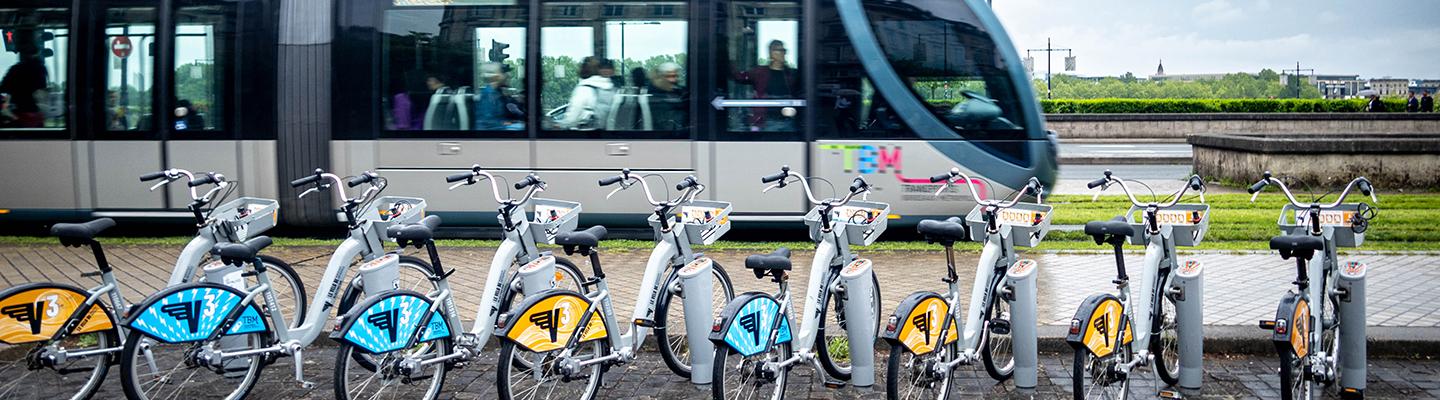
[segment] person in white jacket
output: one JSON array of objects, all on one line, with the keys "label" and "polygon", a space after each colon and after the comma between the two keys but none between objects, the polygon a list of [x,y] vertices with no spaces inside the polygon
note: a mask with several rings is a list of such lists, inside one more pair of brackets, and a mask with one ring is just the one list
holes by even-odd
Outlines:
[{"label": "person in white jacket", "polygon": [[[596,73],[582,79],[572,93],[565,114],[557,126],[563,129],[578,130],[590,130],[603,129],[608,126],[609,117],[614,106],[616,89],[612,77],[614,73],[614,65],[610,60],[601,59],[596,66]],[[581,77],[587,74],[586,66],[582,65]]]}]

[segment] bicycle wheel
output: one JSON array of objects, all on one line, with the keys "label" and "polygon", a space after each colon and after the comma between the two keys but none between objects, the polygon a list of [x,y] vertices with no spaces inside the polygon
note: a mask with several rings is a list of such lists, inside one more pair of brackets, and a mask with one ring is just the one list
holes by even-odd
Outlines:
[{"label": "bicycle wheel", "polygon": [[[277,304],[273,307],[280,310],[291,328],[300,327],[303,323],[308,309],[307,294],[302,280],[292,267],[286,262],[278,258],[267,255],[260,255],[259,257],[267,268],[267,272],[271,279],[272,291],[275,295]],[[254,287],[259,282],[253,277],[247,277],[246,282],[247,287]],[[204,275],[203,270],[197,268],[196,276],[190,281],[199,282]],[[202,266],[208,264],[211,256],[207,254],[200,264]]]},{"label": "bicycle wheel", "polygon": [[[397,398],[433,400],[438,397],[449,369],[443,361],[426,366],[418,366],[417,370],[406,373],[403,369],[414,363],[448,355],[452,349],[448,339],[440,339],[420,344],[414,347],[366,357],[358,357],[354,354],[359,352],[357,346],[344,342],[337,351],[335,374],[335,395],[337,399],[388,399]],[[361,365],[359,359],[371,365],[379,365],[378,370]]]},{"label": "bicycle wheel", "polygon": [[1304,372],[1308,367],[1308,358],[1296,356],[1292,350],[1287,347],[1280,350],[1280,363],[1281,399],[1286,400],[1308,400],[1316,398],[1319,393],[1318,384],[1313,383]]},{"label": "bicycle wheel", "polygon": [[1107,357],[1096,357],[1086,348],[1075,349],[1074,360],[1072,367],[1072,381],[1074,398],[1078,400],[1091,399],[1124,399],[1128,397],[1129,385],[1128,375],[1118,369],[1121,361],[1130,359],[1129,350],[1123,347]]},{"label": "bicycle wheel", "polygon": [[732,351],[728,345],[718,345],[715,350],[712,383],[712,398],[716,400],[747,399],[755,399],[768,398],[772,400],[784,399],[790,367],[780,367],[774,364],[788,359],[793,355],[790,342],[775,344],[769,350],[746,358]]},{"label": "bicycle wheel", "polygon": [[[401,256],[399,260],[399,272],[396,284],[398,289],[414,291],[420,293],[426,293],[439,289],[434,280],[429,279],[433,276],[431,265],[419,258],[408,256]],[[344,315],[356,304],[364,300],[368,294],[364,288],[353,285],[360,278],[356,278],[350,289],[346,289],[346,293],[339,304],[337,315]],[[359,367],[371,372],[376,371],[375,364],[369,355],[362,352],[351,352],[351,356]]]},{"label": "bicycle wheel", "polygon": [[46,354],[64,349],[67,354],[119,347],[117,333],[114,328],[107,330],[67,336],[55,341],[46,341],[17,345],[0,352],[0,377],[4,377],[4,382],[0,384],[0,399],[18,398],[22,396],[78,400],[90,398],[103,382],[108,373],[110,363],[114,358],[111,353],[82,357],[68,356],[63,363],[52,365],[40,362]]},{"label": "bicycle wheel", "polygon": [[[565,348],[544,352],[531,352],[509,341],[503,341],[497,366],[497,389],[500,399],[521,399],[525,400],[540,399],[591,400],[596,396],[606,368],[602,363],[596,363],[569,373],[564,372],[565,365],[603,357],[609,353],[605,340],[595,340],[590,342],[580,343],[574,348]],[[529,365],[534,367],[520,368],[516,365]],[[564,353],[570,353],[569,357],[559,357]]]},{"label": "bicycle wheel", "polygon": [[991,301],[992,305],[985,318],[990,322],[989,328],[980,333],[985,336],[981,339],[985,343],[985,347],[982,351],[982,361],[988,374],[994,379],[1002,382],[1009,379],[1013,376],[1015,361],[1014,346],[1010,321],[1011,315],[1010,305],[998,296],[993,296]]},{"label": "bicycle wheel", "polygon": [[256,383],[265,364],[265,355],[257,354],[229,359],[213,366],[207,366],[202,360],[208,353],[207,346],[226,353],[258,349],[271,344],[271,333],[267,331],[250,334],[223,337],[219,340],[169,344],[152,339],[138,331],[131,331],[121,354],[121,370],[122,384],[126,397],[131,400],[216,398],[230,400],[245,398]]},{"label": "bicycle wheel", "polygon": [[[832,293],[827,298],[827,304],[822,305],[819,325],[815,338],[816,353],[827,374],[836,379],[847,381],[851,379],[851,371],[848,336],[846,336],[847,328],[844,314],[845,300]],[[871,272],[873,289],[869,300],[875,320],[875,335],[879,333],[880,325],[879,320],[880,314],[881,295],[877,277]],[[827,332],[836,335],[828,337]],[[833,303],[833,310],[828,306]]]},{"label": "bicycle wheel", "polygon": [[1178,384],[1179,372],[1179,354],[1178,325],[1176,321],[1176,308],[1173,300],[1163,295],[1155,322],[1151,322],[1158,328],[1158,334],[1152,336],[1150,343],[1150,350],[1155,358],[1156,369],[1160,377],[1165,384],[1173,386]]},{"label": "bicycle wheel", "polygon": [[[686,329],[683,302],[672,303],[673,299],[683,299],[683,293],[669,290],[671,286],[679,284],[677,275],[673,270],[662,287],[655,314],[655,334],[658,340],[657,346],[664,362],[669,369],[680,377],[689,378],[691,373],[691,354]],[[719,263],[715,262],[712,269],[711,301],[712,307],[712,316],[718,316],[726,305],[734,298],[733,286],[728,276]]]},{"label": "bicycle wheel", "polygon": [[954,391],[954,370],[938,371],[942,363],[952,361],[958,352],[957,346],[952,344],[944,346],[944,351],[938,349],[919,356],[900,345],[893,345],[891,349],[886,374],[886,395],[888,400],[915,399],[946,399]]}]

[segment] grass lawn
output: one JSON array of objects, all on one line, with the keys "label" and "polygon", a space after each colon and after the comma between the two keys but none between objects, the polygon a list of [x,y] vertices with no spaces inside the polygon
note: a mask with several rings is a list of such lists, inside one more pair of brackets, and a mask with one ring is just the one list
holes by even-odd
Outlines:
[{"label": "grass lawn", "polygon": [[[1376,219],[1372,220],[1363,245],[1355,250],[1400,251],[1440,251],[1440,194],[1391,194],[1381,196]],[[1245,194],[1220,194],[1206,196],[1211,209],[1211,226],[1201,246],[1186,249],[1203,250],[1267,250],[1269,238],[1279,232],[1275,222],[1285,201],[1281,194],[1266,192],[1253,205]],[[1120,214],[1129,208],[1129,202],[1123,196],[1109,195],[1092,202],[1090,195],[1054,195],[1048,201],[1055,207],[1052,224],[1057,225],[1082,225],[1087,221],[1108,219]],[[1049,232],[1038,250],[1105,250],[1080,231],[1056,231]],[[713,246],[696,246],[700,250],[769,250],[779,246],[801,249],[813,247],[809,242],[721,241]],[[191,237],[142,237],[106,238],[105,244],[183,246]],[[920,241],[881,240],[866,250],[934,250],[936,246]],[[276,246],[336,246],[340,239],[276,238]],[[606,240],[605,248],[620,250],[648,250],[654,247],[649,240]],[[492,247],[499,245],[499,240],[443,239],[437,242],[444,247]],[[50,237],[0,236],[0,244],[58,244]],[[979,244],[962,242],[956,248],[979,252]],[[1142,246],[1130,246],[1136,251]]]}]

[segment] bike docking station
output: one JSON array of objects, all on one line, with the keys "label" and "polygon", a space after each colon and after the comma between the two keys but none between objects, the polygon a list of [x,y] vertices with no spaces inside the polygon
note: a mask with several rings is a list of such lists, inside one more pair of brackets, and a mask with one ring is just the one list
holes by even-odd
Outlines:
[{"label": "bike docking station", "polygon": [[[1146,245],[1145,270],[1140,288],[1145,289],[1157,287],[1158,274],[1169,272],[1162,282],[1169,282],[1156,293],[1143,293],[1136,305],[1136,315],[1152,315],[1150,296],[1163,296],[1173,302],[1175,309],[1174,321],[1178,344],[1179,370],[1176,385],[1184,392],[1199,392],[1203,375],[1203,265],[1195,260],[1179,261],[1175,248],[1198,246],[1209,229],[1209,206],[1204,204],[1177,204],[1156,212],[1152,215],[1160,224],[1158,232],[1150,230],[1138,215],[1149,211],[1133,205],[1125,214],[1131,223],[1131,228],[1138,234],[1131,237],[1131,245]],[[1136,340],[1138,349],[1149,349],[1148,341],[1161,339],[1160,326],[1155,326],[1153,318],[1136,318],[1133,325],[1137,332],[1152,331],[1151,335],[1142,335]],[[1159,269],[1149,268],[1155,264]]]},{"label": "bike docking station", "polygon": [[[887,227],[890,206],[886,203],[852,200],[831,210],[829,220],[837,222],[836,226],[825,226],[819,213],[823,207],[815,207],[802,218],[810,231],[810,238],[820,244],[811,267],[805,310],[827,306],[818,302],[821,290],[825,290],[845,301],[843,312],[851,362],[850,384],[859,387],[871,387],[875,382],[874,345],[878,328],[875,309],[878,305],[856,300],[873,298],[878,290],[874,283],[873,263],[868,259],[861,259],[850,251],[851,245],[866,246],[874,243]],[[806,313],[803,318],[798,342],[802,357],[806,357],[805,349],[826,338],[815,336],[820,321],[811,313]],[[826,275],[818,272],[830,269],[833,264],[849,261],[839,272],[839,278],[830,280],[828,288],[821,279]],[[835,386],[834,382],[827,382],[827,386]]]},{"label": "bike docking station", "polygon": [[[661,290],[668,290],[686,300],[694,295],[704,294],[704,298],[713,298],[713,271],[715,264],[713,260],[689,249],[692,244],[711,245],[731,228],[729,216],[732,210],[731,203],[716,201],[692,200],[675,213],[677,224],[689,221],[683,224],[683,235],[665,235],[657,215],[651,215],[648,221],[662,241],[673,241],[680,259],[690,258],[686,264],[676,272],[677,284],[668,285]],[[710,385],[713,375],[713,344],[706,335],[687,334],[686,338],[690,351],[690,382],[698,386]],[[685,332],[709,332],[716,311],[712,305],[699,301],[685,301],[683,305]]]},{"label": "bike docking station", "polygon": [[[1007,207],[993,201],[988,204],[978,204],[967,214],[965,221],[972,240],[984,245],[974,284],[994,282],[993,275],[1003,270],[1004,278],[996,287],[973,290],[967,315],[972,316],[963,327],[962,337],[966,346],[959,356],[966,363],[972,363],[981,357],[976,350],[987,348],[992,343],[979,343],[981,330],[1008,330],[1012,340],[1014,361],[1013,377],[1017,389],[1026,392],[1035,390],[1038,383],[1037,287],[1036,280],[1038,262],[1028,259],[1020,259],[1014,247],[1037,247],[1050,229],[1053,206],[1044,204],[1016,202]],[[999,295],[997,300],[1004,301],[1010,310],[1008,322],[1001,316],[992,316],[1000,321],[979,322],[978,317],[986,311],[981,307],[991,302],[984,299],[985,293],[996,289]],[[1039,182],[1034,180],[1026,189],[1033,187],[1037,198],[1041,198]],[[1019,196],[1025,195],[1029,190],[1021,189]],[[992,338],[993,334],[985,334],[984,339]],[[1007,324],[998,327],[991,324]]]}]

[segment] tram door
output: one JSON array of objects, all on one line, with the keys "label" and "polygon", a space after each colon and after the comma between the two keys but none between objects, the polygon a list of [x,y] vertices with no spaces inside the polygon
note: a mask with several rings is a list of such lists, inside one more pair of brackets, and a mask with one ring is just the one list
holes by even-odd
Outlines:
[{"label": "tram door", "polygon": [[81,183],[78,187],[94,196],[94,207],[98,209],[128,209],[159,208],[163,203],[164,190],[147,191],[149,185],[142,185],[136,178],[142,174],[162,169],[162,142],[153,122],[155,110],[153,90],[156,86],[157,38],[157,8],[153,6],[125,6],[117,4],[105,8],[103,14],[105,50],[103,54],[103,72],[105,111],[103,121],[91,124],[94,141],[78,142],[78,160],[88,160],[91,174],[88,185]]},{"label": "tram door", "polygon": [[803,55],[802,5],[797,1],[717,1],[713,10],[714,38],[710,43],[715,59],[715,79],[709,95],[703,98],[702,110],[715,113],[710,126],[715,141],[708,143],[713,167],[709,168],[715,197],[733,202],[736,213],[762,219],[764,214],[791,216],[807,209],[802,190],[783,190],[762,194],[759,177],[777,172],[782,165],[789,165],[794,171],[804,174],[815,174],[806,165],[806,79],[803,66],[808,62]]}]

